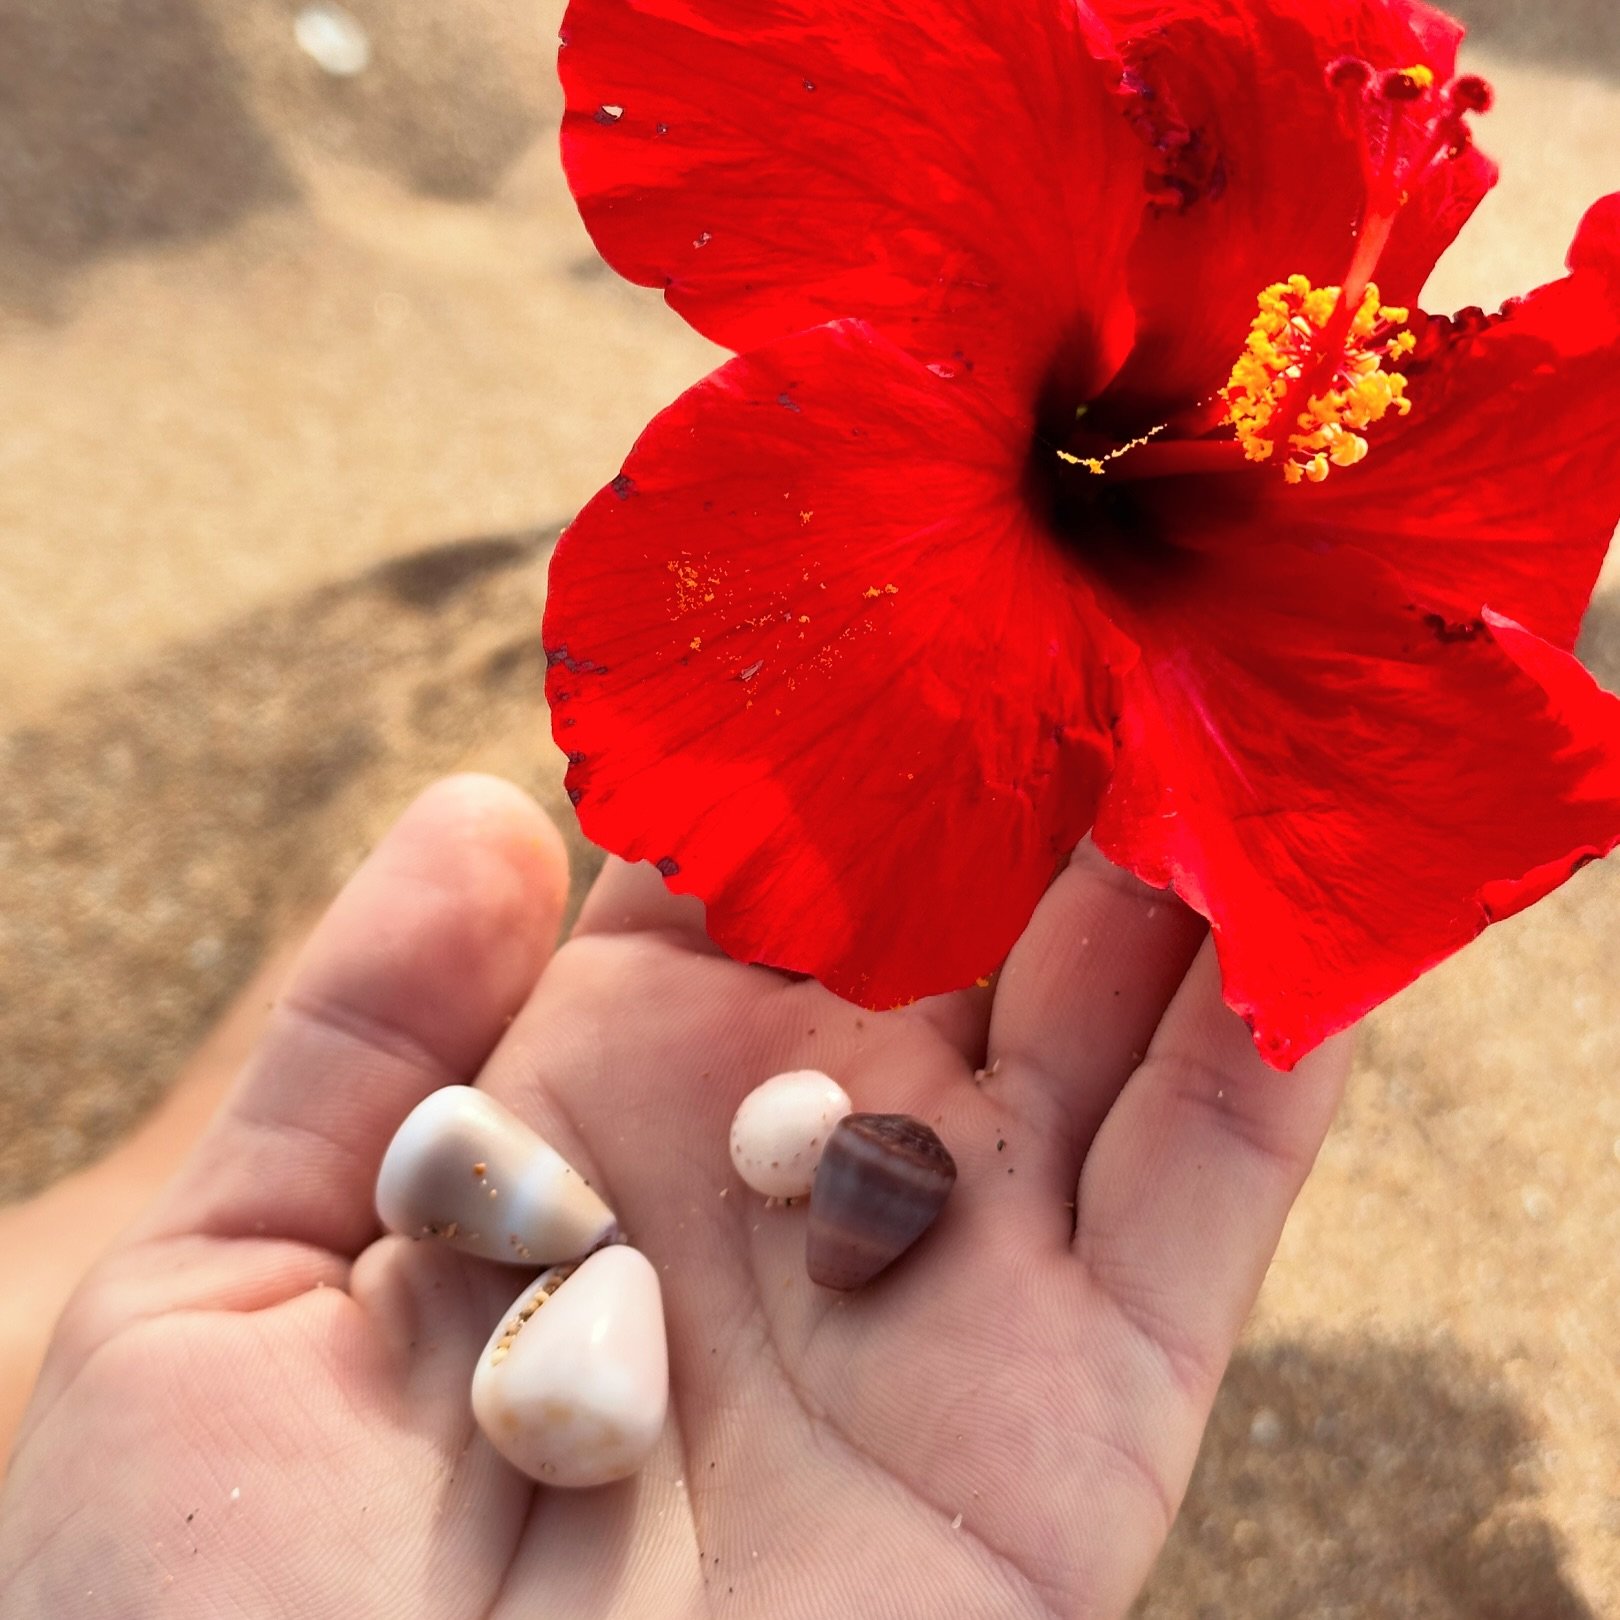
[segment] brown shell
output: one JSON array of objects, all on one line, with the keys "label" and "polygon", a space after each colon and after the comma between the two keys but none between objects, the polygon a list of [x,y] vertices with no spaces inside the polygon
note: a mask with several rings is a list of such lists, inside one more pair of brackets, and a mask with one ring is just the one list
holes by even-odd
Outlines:
[{"label": "brown shell", "polygon": [[818,1285],[845,1291],[863,1286],[911,1246],[936,1219],[958,1175],[955,1162],[936,1133],[925,1123],[907,1115],[858,1113],[846,1116],[832,1131],[817,1167],[810,1197],[806,1255],[808,1274]]}]

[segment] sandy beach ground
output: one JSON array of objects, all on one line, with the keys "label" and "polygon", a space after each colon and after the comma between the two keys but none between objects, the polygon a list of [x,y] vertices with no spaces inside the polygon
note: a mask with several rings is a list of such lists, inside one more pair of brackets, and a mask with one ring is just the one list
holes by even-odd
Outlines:
[{"label": "sandy beach ground", "polygon": [[[645,418],[711,365],[717,352],[598,264],[567,200],[554,159],[556,0],[350,0],[372,43],[372,65],[351,80],[327,76],[293,43],[294,4],[262,0],[0,0],[0,813],[0,1199],[23,1199],[106,1152],[143,1119],[264,958],[335,886],[416,789],[444,770],[472,765],[514,776],[567,821],[542,712],[537,631],[549,538],[618,463]],[[1594,866],[1542,908],[1494,932],[1370,1022],[1348,1104],[1290,1229],[1228,1383],[1181,1523],[1139,1614],[1145,1620],[1595,1620],[1620,1608],[1620,872]],[[1481,141],[1504,162],[1504,185],[1435,277],[1428,304],[1491,303],[1555,274],[1584,202],[1620,184],[1620,15],[1607,4],[1474,0],[1476,66],[1500,92]],[[1620,686],[1620,571],[1611,566],[1582,650],[1609,686]],[[31,1298],[20,1254],[0,1251],[0,1342]]]}]

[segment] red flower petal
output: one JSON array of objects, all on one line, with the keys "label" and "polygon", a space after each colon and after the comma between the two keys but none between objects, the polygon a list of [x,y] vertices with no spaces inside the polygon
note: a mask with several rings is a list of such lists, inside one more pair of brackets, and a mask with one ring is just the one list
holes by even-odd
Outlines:
[{"label": "red flower petal", "polygon": [[1620,701],[1602,692],[1571,657],[1495,616],[1458,626],[1424,613],[1386,570],[1349,552],[1316,556],[1292,545],[1187,556],[1181,569],[1160,575],[1143,626],[1143,661],[1127,678],[1119,763],[1094,831],[1105,853],[1153,883],[1173,887],[1213,922],[1229,1003],[1250,1022],[1263,1055],[1282,1068],[1417,977],[1496,920],[1530,903],[1620,839]]},{"label": "red flower petal", "polygon": [[1460,621],[1492,608],[1566,650],[1573,645],[1620,514],[1620,230],[1619,194],[1594,207],[1571,254],[1572,275],[1519,301],[1494,323],[1465,319],[1440,339],[1434,359],[1411,368],[1412,416],[1371,430],[1372,451],[1365,462],[1316,486],[1290,488],[1271,480],[1253,521],[1305,539],[1348,541],[1383,558],[1426,605]]},{"label": "red flower petal", "polygon": [[1580,225],[1568,256],[1568,267],[1575,272],[1596,272],[1612,288],[1620,284],[1620,192],[1598,200],[1589,208]]},{"label": "red flower petal", "polygon": [[[1136,430],[1214,392],[1224,382],[1246,338],[1261,289],[1298,271],[1320,286],[1341,283],[1352,257],[1366,197],[1361,142],[1324,78],[1328,63],[1350,54],[1382,68],[1428,65],[1442,84],[1452,75],[1460,28],[1426,6],[1407,0],[1100,0],[1098,8],[1114,30],[1137,98],[1135,120],[1159,160],[1159,205],[1150,209],[1131,257],[1130,288],[1138,314],[1138,346],[1108,395],[1114,410]],[[1393,299],[1412,296],[1495,177],[1494,167],[1476,155],[1444,168],[1416,192],[1403,212],[1378,277]]]},{"label": "red flower petal", "polygon": [[1500,176],[1496,163],[1473,146],[1458,158],[1435,167],[1426,183],[1415,188],[1399,215],[1378,265],[1376,280],[1386,304],[1414,306],[1438,259],[1455,238]]},{"label": "red flower petal", "polygon": [[653,422],[616,479],[566,532],[554,560],[545,623],[554,734],[571,759],[568,782],[587,834],[610,851],[659,863],[674,889],[705,898],[711,935],[733,955],[811,973],[850,998],[882,1006],[969,984],[1000,964],[1055,870],[1086,830],[1110,760],[1114,683],[1108,667],[1132,656],[1102,619],[1072,563],[1035,523],[1021,494],[1028,434],[985,410],[977,384],[943,381],[865,327],[846,322],[800,334],[723,366]]},{"label": "red flower petal", "polygon": [[1141,209],[1141,154],[1085,38],[1090,13],[1070,0],[823,0],[811,7],[766,6],[754,0],[572,0],[559,64],[566,96],[563,160],[585,223],[605,258],[628,279],[664,289],[668,302],[704,334],[739,352],[835,317],[863,318],[924,361],[1010,381],[1025,407],[1056,370],[1071,408],[1115,368],[1131,331],[1122,291],[1125,254]]}]

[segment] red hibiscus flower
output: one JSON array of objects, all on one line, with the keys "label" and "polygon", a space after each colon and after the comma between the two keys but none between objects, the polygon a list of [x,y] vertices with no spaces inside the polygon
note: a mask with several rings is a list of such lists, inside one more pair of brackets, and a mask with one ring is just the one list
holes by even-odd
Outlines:
[{"label": "red hibiscus flower", "polygon": [[713,938],[735,956],[801,971],[872,1007],[967,985],[996,969],[1064,857],[1089,830],[1107,856],[1210,919],[1230,1001],[1281,1068],[1498,920],[1539,898],[1620,838],[1620,702],[1599,690],[1569,653],[1620,510],[1620,196],[1590,211],[1561,280],[1490,316],[1426,317],[1406,307],[1495,174],[1468,134],[1489,89],[1454,72],[1460,28],[1414,0],[572,0],[563,38],[564,164],[587,226],[610,263],[738,355],[661,414],[558,546],[545,625],[553,722],[585,831],[611,851],[658,862],[672,888],[703,897]]}]

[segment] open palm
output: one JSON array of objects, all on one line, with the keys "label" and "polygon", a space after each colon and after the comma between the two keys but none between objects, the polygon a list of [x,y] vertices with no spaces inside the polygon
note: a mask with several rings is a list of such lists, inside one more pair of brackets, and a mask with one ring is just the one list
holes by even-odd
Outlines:
[{"label": "open palm", "polygon": [[[807,983],[715,955],[695,910],[646,870],[609,866],[568,944],[551,954],[566,883],[559,839],[532,803],[502,783],[463,777],[425,794],[356,877],[315,935],[268,1035],[208,1138],[154,1213],[97,1268],[66,1313],[12,1463],[0,1520],[0,1615],[500,1618],[1121,1616],[1146,1577],[1184,1490],[1218,1381],[1343,1083],[1343,1050],[1324,1051],[1290,1077],[1266,1071],[1220,996],[1198,920],[1083,852],[1054,885],[994,987],[873,1016]],[[511,1471],[477,1434],[467,1401],[472,1364],[525,1275],[376,1231],[371,1185],[392,1129],[429,1089],[476,1079],[526,1118],[602,1190],[662,1277],[671,1348],[672,1415],[660,1448],[636,1480],[586,1493],[542,1490]],[[729,1171],[726,1126],[741,1095],[772,1072],[809,1065],[832,1072],[864,1110],[912,1112],[934,1124],[961,1167],[946,1213],[917,1249],[865,1291],[833,1296],[805,1277],[803,1209],[764,1207]]]}]

